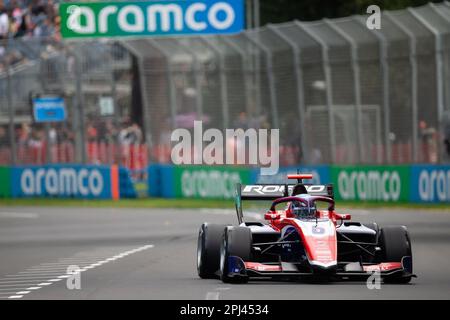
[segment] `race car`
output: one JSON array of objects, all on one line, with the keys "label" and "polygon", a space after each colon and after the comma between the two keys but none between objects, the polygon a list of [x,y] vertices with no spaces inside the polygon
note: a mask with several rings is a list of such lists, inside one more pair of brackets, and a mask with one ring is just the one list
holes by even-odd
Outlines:
[{"label": "race car", "polygon": [[[290,279],[307,278],[325,281],[366,279],[376,273],[387,283],[408,283],[414,277],[410,236],[405,226],[388,226],[381,228],[375,223],[365,224],[352,221],[349,214],[338,213],[335,208],[333,186],[304,184],[303,180],[314,178],[311,174],[292,174],[287,177],[298,181],[295,185],[282,184],[266,185],[237,185],[235,203],[239,226],[203,223],[199,231],[197,253],[197,268],[199,277],[204,279],[219,278],[226,283],[245,283],[250,279],[270,278],[275,279]],[[273,200],[269,210],[263,215],[267,223],[244,221],[242,200]]]}]

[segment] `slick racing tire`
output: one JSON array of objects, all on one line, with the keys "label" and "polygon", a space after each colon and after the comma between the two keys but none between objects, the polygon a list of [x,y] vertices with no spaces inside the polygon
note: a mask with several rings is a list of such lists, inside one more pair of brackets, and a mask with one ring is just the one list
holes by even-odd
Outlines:
[{"label": "slick racing tire", "polygon": [[239,275],[229,276],[228,263],[228,257],[233,256],[239,257],[244,261],[250,261],[251,255],[252,237],[251,230],[246,227],[229,227],[225,229],[221,247],[220,261],[221,279],[224,283],[245,283],[248,281],[248,277],[243,274]]},{"label": "slick racing tire", "polygon": [[197,256],[197,269],[199,277],[205,279],[210,279],[219,277],[216,273],[220,267],[220,250],[224,232],[227,225],[203,223],[200,228],[198,237]]},{"label": "slick racing tire", "polygon": [[[382,228],[380,232],[380,245],[382,252],[382,260],[385,262],[401,262],[404,256],[410,256],[412,259],[412,252],[410,239],[409,234],[406,227],[400,226],[391,226]],[[411,280],[411,276],[404,276],[400,277],[388,277],[384,279],[384,282],[389,283],[409,283]]]}]

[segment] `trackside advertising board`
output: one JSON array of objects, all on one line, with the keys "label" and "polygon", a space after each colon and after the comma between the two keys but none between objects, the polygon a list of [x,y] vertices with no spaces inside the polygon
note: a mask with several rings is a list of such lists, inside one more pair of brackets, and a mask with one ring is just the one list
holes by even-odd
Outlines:
[{"label": "trackside advertising board", "polygon": [[10,197],[11,194],[10,189],[11,188],[10,181],[10,168],[6,167],[0,167],[0,197],[4,197],[5,198]]},{"label": "trackside advertising board", "polygon": [[240,32],[244,27],[244,0],[209,0],[187,1],[177,0],[162,1],[82,2],[71,2],[61,3],[59,9],[61,20],[61,33],[64,38],[120,37],[134,37],[180,35],[217,34],[230,34]]},{"label": "trackside advertising board", "polygon": [[410,166],[331,166],[331,176],[335,191],[335,196],[336,200],[364,201],[382,201],[386,202],[409,201],[410,181]]},{"label": "trackside advertising board", "polygon": [[322,184],[333,183],[336,201],[400,202],[433,203],[450,203],[450,165],[412,165],[384,166],[330,166],[326,165],[281,167],[277,175],[269,176],[259,176],[259,168],[242,168],[230,166],[217,167],[207,166],[191,166],[151,165],[149,169],[149,195],[153,197],[180,198],[219,198],[231,199],[233,194],[235,183],[239,181],[244,184],[253,184],[257,183],[268,184],[281,184],[290,182],[285,178],[288,173],[295,173],[298,168],[300,172],[313,173],[315,179],[306,181],[304,183]]},{"label": "trackside advertising board", "polygon": [[450,202],[450,165],[436,165],[432,166],[428,165],[416,165],[411,167],[411,181],[410,198],[411,202],[434,203]]},{"label": "trackside advertising board", "polygon": [[175,168],[173,177],[175,182],[175,197],[194,198],[217,198],[230,199],[234,198],[235,190],[235,185],[240,182],[245,184],[250,181],[251,174],[250,169],[246,168],[219,166],[217,167],[203,166],[176,166]]},{"label": "trackside advertising board", "polygon": [[169,198],[203,198],[230,199],[234,198],[236,182],[246,184],[250,183],[252,175],[252,170],[248,168],[229,166],[178,166],[164,165],[160,166],[156,165],[149,168],[149,187],[150,195]]},{"label": "trackside advertising board", "polygon": [[75,198],[101,198],[105,199],[118,198],[119,192],[118,171],[117,167],[101,166],[67,165],[48,165],[44,166],[35,166],[11,167],[11,195],[14,197],[52,197]]}]

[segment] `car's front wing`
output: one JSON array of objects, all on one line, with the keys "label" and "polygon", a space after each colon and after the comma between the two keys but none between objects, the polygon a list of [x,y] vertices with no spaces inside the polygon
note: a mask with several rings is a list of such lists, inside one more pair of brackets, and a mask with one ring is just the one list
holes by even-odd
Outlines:
[{"label": "car's front wing", "polygon": [[379,274],[381,278],[400,277],[416,277],[412,272],[412,262],[411,257],[403,257],[402,262],[387,262],[376,264],[368,264],[362,265],[358,262],[350,263],[342,263],[334,268],[311,271],[312,272],[299,272],[295,265],[290,263],[271,264],[267,264],[255,262],[244,262],[241,258],[234,256],[228,257],[229,269],[229,277],[269,278],[304,278],[319,277],[324,275],[341,280],[355,280],[366,279],[375,274]]}]

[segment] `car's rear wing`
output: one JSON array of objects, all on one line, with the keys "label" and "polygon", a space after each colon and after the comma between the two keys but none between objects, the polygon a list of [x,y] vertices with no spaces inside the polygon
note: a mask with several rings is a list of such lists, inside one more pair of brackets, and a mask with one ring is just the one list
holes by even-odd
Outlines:
[{"label": "car's rear wing", "polygon": [[[236,184],[236,192],[235,205],[239,223],[243,223],[242,200],[274,200],[292,195],[293,188],[297,185],[285,184],[262,184],[248,185]],[[308,194],[315,196],[325,196],[334,199],[333,184],[320,185],[308,184],[302,184],[305,188]]]},{"label": "car's rear wing", "polygon": [[[282,197],[286,197],[291,195],[295,185],[279,184],[261,184],[257,185],[240,185],[240,192],[242,200],[274,200]],[[303,184],[308,194],[316,196],[325,196],[333,198],[334,196],[333,192],[333,188],[331,184],[325,185]]]}]

